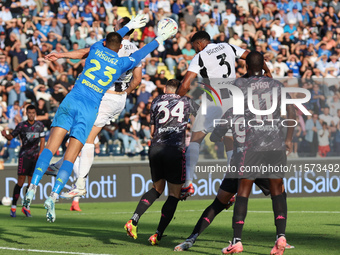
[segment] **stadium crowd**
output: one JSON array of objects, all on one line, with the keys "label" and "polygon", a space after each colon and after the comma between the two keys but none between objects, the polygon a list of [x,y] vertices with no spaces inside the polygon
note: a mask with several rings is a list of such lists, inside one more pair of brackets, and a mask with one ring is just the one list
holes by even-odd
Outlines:
[{"label": "stadium crowd", "polygon": [[[124,1],[98,0],[89,1],[85,0],[21,0],[13,1],[3,0],[0,4],[0,111],[2,128],[14,129],[17,124],[26,118],[25,105],[32,103],[37,106],[37,120],[42,121],[47,130],[60,103],[72,88],[75,80],[84,67],[85,60],[60,59],[54,62],[45,61],[44,56],[52,51],[61,52],[71,51],[90,46],[113,30],[117,20],[121,18],[118,6],[126,6],[130,12],[147,13],[148,23],[139,36],[138,30],[133,33],[131,40],[139,49],[156,37],[157,22],[165,17],[171,17],[179,23],[179,31],[173,39],[167,41],[143,60],[143,79],[138,89],[129,95],[125,109],[116,121],[106,126],[100,135],[101,155],[145,152],[150,138],[150,108],[153,98],[162,93],[168,76],[182,80],[195,53],[190,43],[191,35],[197,31],[206,30],[214,42],[228,42],[246,49],[259,51],[263,54],[274,78],[279,79],[287,86],[305,88],[311,91],[312,98],[305,106],[312,112],[312,116],[305,117],[302,113],[298,113],[298,124],[294,136],[294,151],[291,157],[316,156],[340,156],[340,90],[338,77],[340,73],[340,4],[338,0],[327,2],[321,0],[315,1],[283,0],[279,1],[239,0],[192,0],[188,1],[178,0],[128,0]],[[9,144],[2,140],[1,156],[8,156],[7,163],[15,159],[15,150],[20,142],[14,138]],[[245,61],[239,60],[236,68],[238,78],[246,73]],[[189,94],[199,102],[200,95],[195,88]],[[190,127],[186,139],[190,139]],[[298,93],[292,97],[300,97]]]}]

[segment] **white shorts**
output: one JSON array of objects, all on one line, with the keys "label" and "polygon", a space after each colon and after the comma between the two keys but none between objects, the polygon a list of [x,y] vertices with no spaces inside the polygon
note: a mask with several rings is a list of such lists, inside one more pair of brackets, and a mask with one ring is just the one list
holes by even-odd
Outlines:
[{"label": "white shorts", "polygon": [[[211,133],[214,129],[214,120],[216,119],[220,119],[229,108],[232,107],[232,99],[231,98],[227,99],[222,100],[222,107],[218,101],[216,106],[213,101],[206,100],[206,113],[202,113],[202,106],[199,108],[194,122],[192,127],[192,131],[195,132],[202,132],[206,134]],[[203,94],[202,97],[204,96]]]},{"label": "white shorts", "polygon": [[99,127],[103,127],[108,124],[110,124],[110,122],[113,118],[121,113],[125,107],[127,95],[126,93],[122,94],[115,94],[105,93],[102,99],[94,126]]}]

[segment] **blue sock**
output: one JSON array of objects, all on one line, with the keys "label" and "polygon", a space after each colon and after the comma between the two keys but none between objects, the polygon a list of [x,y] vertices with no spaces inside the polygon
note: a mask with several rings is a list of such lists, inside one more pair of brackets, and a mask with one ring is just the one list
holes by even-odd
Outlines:
[{"label": "blue sock", "polygon": [[64,161],[60,169],[56,178],[56,182],[53,188],[52,192],[59,194],[64,187],[68,180],[73,170],[73,163],[69,161],[65,160]]},{"label": "blue sock", "polygon": [[36,164],[35,169],[31,182],[31,184],[38,185],[40,181],[47,169],[53,156],[52,152],[49,149],[45,148],[40,155]]}]

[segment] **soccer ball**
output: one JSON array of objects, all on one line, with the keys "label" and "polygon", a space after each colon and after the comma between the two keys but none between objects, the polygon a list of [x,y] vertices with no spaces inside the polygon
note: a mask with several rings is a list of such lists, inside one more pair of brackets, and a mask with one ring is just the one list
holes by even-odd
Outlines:
[{"label": "soccer ball", "polygon": [[173,23],[175,26],[176,33],[174,33],[175,35],[178,31],[178,25],[175,20],[174,20],[170,18],[166,18],[162,19],[162,20],[158,22],[158,27],[157,25],[158,31],[161,29],[162,29],[168,25],[168,24]]},{"label": "soccer ball", "polygon": [[6,196],[2,198],[2,201],[1,201],[4,206],[10,206],[12,202],[10,197],[6,197]]}]

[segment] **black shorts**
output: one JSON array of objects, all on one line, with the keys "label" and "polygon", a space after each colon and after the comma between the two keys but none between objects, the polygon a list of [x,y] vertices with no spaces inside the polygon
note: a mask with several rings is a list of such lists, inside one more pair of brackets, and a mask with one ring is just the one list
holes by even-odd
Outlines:
[{"label": "black shorts", "polygon": [[170,183],[175,184],[182,184],[185,182],[186,174],[185,150],[177,147],[163,146],[152,146],[149,151],[149,163],[151,171],[152,181],[155,182],[159,180],[164,179]]},{"label": "black shorts", "polygon": [[246,151],[244,161],[243,168],[239,170],[243,173],[241,178],[244,178],[254,180],[258,178],[263,178],[278,179],[284,177],[284,170],[287,164],[287,160],[286,151],[282,150],[278,150],[276,151]]},{"label": "black shorts", "polygon": [[33,159],[31,159],[24,157],[19,157],[18,170],[18,175],[31,176],[33,175],[35,168],[35,167],[37,160]]},{"label": "black shorts", "polygon": [[[237,178],[224,178],[220,186],[220,189],[227,192],[236,194],[238,190],[238,183],[239,179]],[[255,180],[255,184],[260,188],[265,196],[268,196],[270,193],[270,183],[269,179],[265,178],[266,179],[260,178]]]}]

